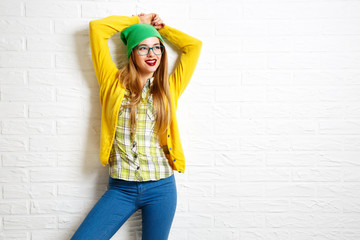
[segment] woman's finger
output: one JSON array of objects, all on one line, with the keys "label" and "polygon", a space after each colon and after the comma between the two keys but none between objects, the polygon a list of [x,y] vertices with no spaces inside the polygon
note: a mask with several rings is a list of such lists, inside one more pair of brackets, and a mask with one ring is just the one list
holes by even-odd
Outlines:
[{"label": "woman's finger", "polygon": [[152,21],[155,22],[157,22],[160,18],[158,14],[154,14]]},{"label": "woman's finger", "polygon": [[162,25],[163,23],[164,22],[160,19],[157,23],[156,21],[156,25]]},{"label": "woman's finger", "polygon": [[165,24],[163,23],[159,24],[158,24],[154,26],[157,30],[161,29],[165,27]]},{"label": "woman's finger", "polygon": [[160,18],[159,14],[154,13],[152,14],[151,25],[152,25],[158,30],[164,27],[166,25],[162,22],[164,21]]},{"label": "woman's finger", "polygon": [[163,23],[163,20],[161,18],[157,18],[159,19],[154,20],[152,24],[153,25],[157,25]]}]

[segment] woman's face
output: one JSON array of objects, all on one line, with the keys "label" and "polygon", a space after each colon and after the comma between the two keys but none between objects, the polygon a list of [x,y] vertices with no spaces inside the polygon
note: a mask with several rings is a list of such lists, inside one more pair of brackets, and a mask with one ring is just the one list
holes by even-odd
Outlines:
[{"label": "woman's face", "polygon": [[[139,71],[141,75],[149,75],[154,73],[157,69],[159,67],[162,55],[158,55],[154,54],[154,52],[155,48],[151,50],[146,54],[147,47],[151,47],[149,48],[156,47],[160,47],[160,42],[159,38],[155,37],[149,37],[138,44],[137,48],[138,49],[134,48],[135,61]],[[139,52],[145,52],[145,55],[140,55]]]}]

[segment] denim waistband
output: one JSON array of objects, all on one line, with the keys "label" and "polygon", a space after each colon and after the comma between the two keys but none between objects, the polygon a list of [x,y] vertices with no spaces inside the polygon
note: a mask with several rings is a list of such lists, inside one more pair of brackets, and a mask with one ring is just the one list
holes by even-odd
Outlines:
[{"label": "denim waistband", "polygon": [[146,181],[142,182],[134,181],[130,181],[109,177],[109,186],[114,186],[118,185],[132,187],[136,187],[140,185],[145,186],[153,187],[155,186],[164,184],[175,181],[175,179],[174,174],[170,176],[169,177],[154,181]]}]

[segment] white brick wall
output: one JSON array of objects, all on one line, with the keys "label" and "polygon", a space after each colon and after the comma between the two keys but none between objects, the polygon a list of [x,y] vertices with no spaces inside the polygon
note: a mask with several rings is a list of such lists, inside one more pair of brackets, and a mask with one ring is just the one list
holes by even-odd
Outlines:
[{"label": "white brick wall", "polygon": [[[178,205],[170,240],[360,240],[360,0],[299,0],[295,1],[275,0],[195,0],[144,1],[106,0],[83,1],[77,0],[1,0],[0,8],[0,240],[62,240],[69,239],[93,205],[106,189],[108,177],[99,160],[100,111],[97,82],[92,68],[88,36],[88,21],[112,15],[130,15],[145,12],[158,12],[167,24],[189,33],[203,41],[203,48],[197,69],[189,86],[180,100],[178,112],[182,139],[187,158],[187,173],[176,175],[178,190]],[[137,212],[112,239],[135,240],[141,237],[141,215]],[[115,61],[125,61],[119,52],[124,49],[117,33],[109,43]],[[170,49],[170,65],[174,65],[177,53]]]}]

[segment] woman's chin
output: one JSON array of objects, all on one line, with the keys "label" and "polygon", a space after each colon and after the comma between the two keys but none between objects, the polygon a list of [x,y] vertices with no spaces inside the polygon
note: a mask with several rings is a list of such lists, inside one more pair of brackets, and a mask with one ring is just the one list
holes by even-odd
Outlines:
[{"label": "woman's chin", "polygon": [[154,67],[156,66],[152,67],[148,67],[145,69],[142,70],[144,71],[140,71],[144,74],[154,74],[158,67]]}]

